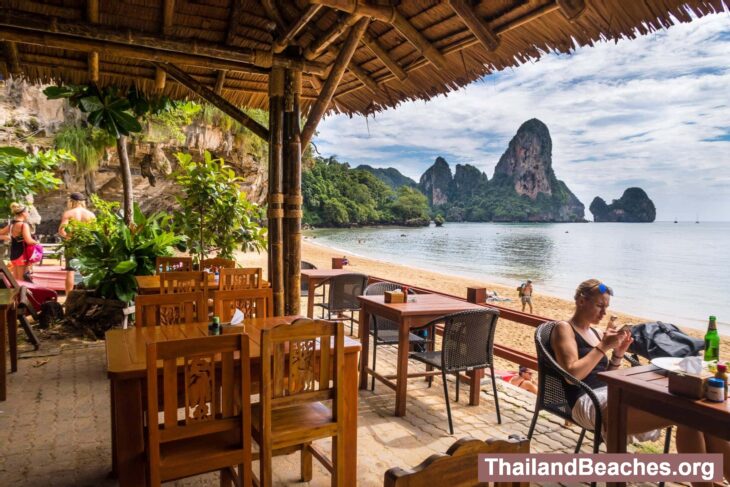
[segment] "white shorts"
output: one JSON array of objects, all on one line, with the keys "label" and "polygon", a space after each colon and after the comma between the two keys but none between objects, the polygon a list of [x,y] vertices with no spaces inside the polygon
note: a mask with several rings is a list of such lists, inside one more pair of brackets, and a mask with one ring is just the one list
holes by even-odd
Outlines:
[{"label": "white shorts", "polygon": [[[583,394],[577,401],[571,412],[574,422],[580,426],[593,431],[596,418],[595,407],[588,394]],[[607,418],[607,387],[592,389],[598,400],[601,410],[603,420],[602,435],[605,442],[606,436],[605,422]],[[635,442],[656,441],[661,435],[661,430],[652,430],[650,431],[633,435],[629,435],[628,441],[631,443]]]}]

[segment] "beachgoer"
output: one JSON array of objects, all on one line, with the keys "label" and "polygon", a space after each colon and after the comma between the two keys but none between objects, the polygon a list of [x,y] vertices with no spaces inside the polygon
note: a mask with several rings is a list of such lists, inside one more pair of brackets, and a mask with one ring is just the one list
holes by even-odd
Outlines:
[{"label": "beachgoer", "polygon": [[531,370],[524,366],[520,366],[518,374],[511,378],[509,382],[511,384],[535,394],[537,393],[537,389],[536,385],[532,381],[532,370]]},{"label": "beachgoer", "polygon": [[[699,446],[699,449],[694,451],[685,451],[684,453],[718,453],[723,455],[723,475],[726,481],[730,482],[730,442],[701,432],[693,430],[685,433],[686,436],[690,436],[695,443]],[[693,487],[710,487],[714,485],[722,485],[722,482],[715,484],[708,482],[692,482]]]},{"label": "beachgoer", "polygon": [[529,305],[529,313],[532,314],[533,310],[531,298],[533,293],[532,281],[528,279],[525,284],[523,284],[521,293],[522,311],[524,313],[526,305]]},{"label": "beachgoer", "polygon": [[[553,330],[550,342],[554,357],[560,366],[592,388],[599,401],[603,420],[602,431],[605,439],[606,435],[607,405],[607,387],[597,374],[600,372],[619,368],[624,354],[633,340],[629,331],[610,327],[603,332],[591,326],[597,324],[604,318],[613,293],[612,289],[597,279],[591,279],[583,282],[578,286],[574,296],[575,308],[573,316],[568,321],[560,321]],[[661,429],[671,425],[669,421],[644,411],[629,408],[627,416],[627,432],[639,441],[652,441],[657,439]],[[568,401],[572,411],[573,421],[582,427],[593,429],[595,422],[595,411],[594,406],[588,395],[584,394],[578,386],[566,382],[565,388]],[[701,451],[696,432],[678,424],[677,431],[677,449],[680,453]]]},{"label": "beachgoer", "polygon": [[[86,208],[86,196],[82,193],[73,193],[69,195],[68,204],[68,209],[63,213],[58,232],[60,236],[65,239],[69,235],[66,231],[66,227],[71,221],[88,222],[95,220],[95,215]],[[65,291],[67,296],[74,286],[75,269],[70,264],[74,254],[65,248],[66,253],[65,257],[66,261],[66,271]]]},{"label": "beachgoer", "polygon": [[0,230],[0,234],[8,235],[10,242],[10,253],[9,257],[12,267],[12,273],[16,280],[23,280],[25,274],[28,266],[28,263],[25,257],[25,251],[26,245],[35,245],[39,243],[32,238],[30,224],[26,221],[29,217],[28,209],[24,206],[16,202],[10,204],[10,209],[13,216],[11,221],[7,226]]}]

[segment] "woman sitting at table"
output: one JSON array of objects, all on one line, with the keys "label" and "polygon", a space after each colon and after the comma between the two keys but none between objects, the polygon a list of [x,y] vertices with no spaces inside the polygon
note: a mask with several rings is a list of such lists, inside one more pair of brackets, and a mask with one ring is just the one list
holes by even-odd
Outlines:
[{"label": "woman sitting at table", "polygon": [[[550,342],[554,357],[560,366],[593,389],[599,401],[603,420],[602,431],[606,439],[607,401],[607,388],[604,382],[598,377],[598,373],[619,368],[624,354],[633,340],[630,333],[610,326],[603,332],[591,326],[600,322],[605,315],[613,293],[612,289],[595,278],[582,282],[577,288],[574,296],[576,307],[573,315],[569,320],[559,322],[553,330]],[[667,420],[643,411],[629,408],[627,420],[627,431],[638,441],[654,441],[659,437],[661,429],[672,425]],[[566,384],[565,389],[575,423],[585,428],[594,429],[596,415],[593,402],[577,385]],[[677,449],[681,452],[700,451],[701,443],[694,430],[679,426],[677,430]]]}]

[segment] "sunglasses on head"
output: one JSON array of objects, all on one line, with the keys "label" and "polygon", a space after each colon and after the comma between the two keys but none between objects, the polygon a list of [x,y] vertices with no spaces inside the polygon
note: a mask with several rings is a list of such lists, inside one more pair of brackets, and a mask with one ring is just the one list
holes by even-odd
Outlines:
[{"label": "sunglasses on head", "polygon": [[[597,288],[600,294],[604,294],[607,293],[611,296],[615,295],[614,294],[612,288],[603,283],[598,283],[600,284],[595,285],[588,289],[590,289]],[[583,294],[587,295],[590,293],[586,292]]]}]

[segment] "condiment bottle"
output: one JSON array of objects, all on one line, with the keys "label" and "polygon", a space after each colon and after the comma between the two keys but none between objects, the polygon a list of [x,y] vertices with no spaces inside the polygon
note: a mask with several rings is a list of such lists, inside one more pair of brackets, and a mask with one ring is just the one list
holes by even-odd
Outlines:
[{"label": "condiment bottle", "polygon": [[727,399],[728,397],[728,381],[727,366],[723,364],[718,364],[716,374],[715,372],[715,377],[724,381],[724,398]]},{"label": "condiment bottle", "polygon": [[208,328],[209,330],[209,335],[220,335],[221,330],[220,319],[218,316],[214,316]]},{"label": "condiment bottle", "polygon": [[725,382],[721,379],[716,378],[712,377],[712,378],[707,379],[706,385],[705,398],[710,401],[715,402],[723,402],[725,399],[724,394],[725,386]]},{"label": "condiment bottle", "polygon": [[716,325],[716,316],[710,316],[709,319],[708,329],[704,338],[705,344],[704,361],[719,361],[719,345],[720,341]]}]

